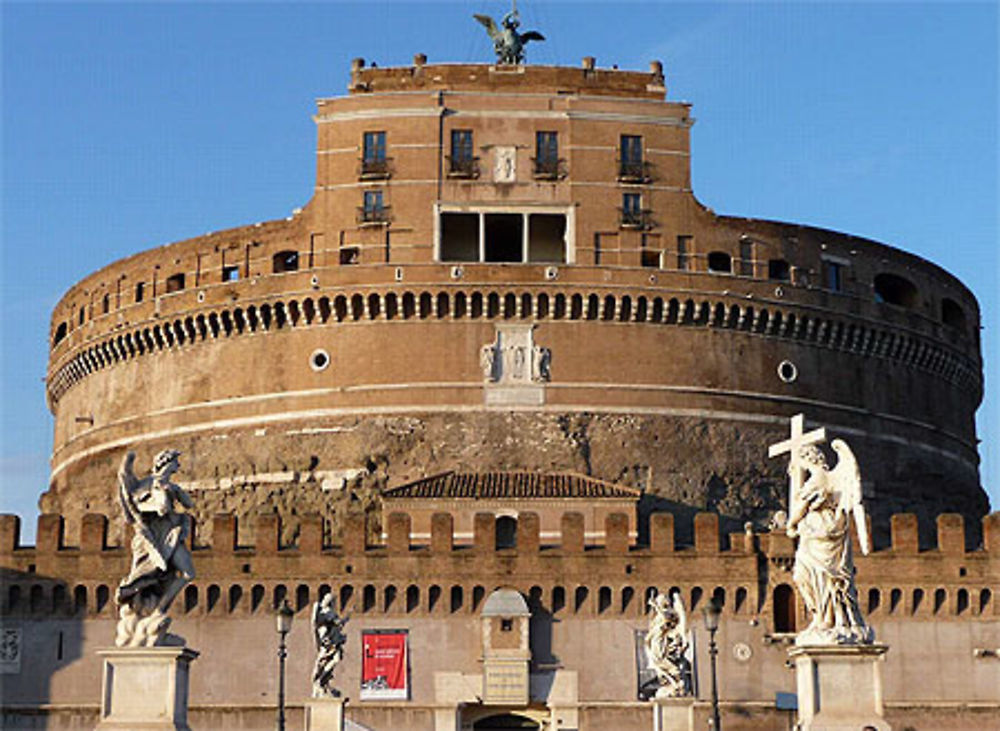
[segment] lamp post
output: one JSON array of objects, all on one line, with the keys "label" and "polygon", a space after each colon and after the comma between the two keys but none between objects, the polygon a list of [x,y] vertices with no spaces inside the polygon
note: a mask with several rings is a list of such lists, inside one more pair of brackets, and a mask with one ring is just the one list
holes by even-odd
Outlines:
[{"label": "lamp post", "polygon": [[277,731],[285,731],[285,660],[287,656],[286,638],[291,628],[294,613],[286,598],[276,612],[276,629],[279,635],[279,647],[278,651],[279,667],[278,708],[277,715]]},{"label": "lamp post", "polygon": [[712,731],[721,731],[721,722],[719,712],[718,692],[716,668],[716,659],[718,652],[714,634],[718,631],[721,608],[714,596],[703,609],[705,625],[710,634],[709,649],[711,672],[712,706]]}]

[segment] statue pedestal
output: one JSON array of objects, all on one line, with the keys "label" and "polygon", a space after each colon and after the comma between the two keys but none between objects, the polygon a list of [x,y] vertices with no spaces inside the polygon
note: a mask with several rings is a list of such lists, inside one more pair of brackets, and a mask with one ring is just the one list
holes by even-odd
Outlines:
[{"label": "statue pedestal", "polygon": [[694,709],[695,699],[692,695],[685,697],[656,697],[652,698],[653,710],[653,731],[694,731]]},{"label": "statue pedestal", "polygon": [[187,721],[189,668],[191,663],[200,653],[185,647],[158,646],[152,647],[99,650],[97,654],[103,659],[102,694],[97,731],[132,731],[139,729],[154,731],[190,731]]},{"label": "statue pedestal", "polygon": [[347,698],[311,698],[305,701],[305,731],[344,731],[344,708]]},{"label": "statue pedestal", "polygon": [[881,674],[881,665],[889,646],[882,645],[824,646],[818,645],[804,645],[789,649],[789,655],[795,664],[800,728],[804,731],[857,731],[869,726],[875,731],[889,731],[892,727],[883,719],[883,694]]}]

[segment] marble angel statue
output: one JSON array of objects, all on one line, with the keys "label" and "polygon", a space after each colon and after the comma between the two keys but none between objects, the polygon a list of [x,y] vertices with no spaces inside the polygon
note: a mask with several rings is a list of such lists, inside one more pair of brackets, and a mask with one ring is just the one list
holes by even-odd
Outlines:
[{"label": "marble angel statue", "polygon": [[191,533],[191,517],[176,510],[177,503],[187,509],[193,509],[193,503],[186,492],[171,481],[171,477],[180,467],[178,459],[180,453],[174,450],[163,450],[155,456],[151,474],[139,480],[132,471],[136,455],[130,451],[124,458],[118,474],[120,500],[125,522],[134,528],[131,544],[132,558],[130,572],[120,583],[116,594],[119,616],[115,642],[118,647],[134,647],[184,643],[180,638],[166,633],[171,621],[167,613],[178,592],[195,577],[192,557],[184,542]]},{"label": "marble angel statue", "polygon": [[340,693],[332,685],[334,671],[344,657],[344,646],[347,640],[344,628],[350,617],[339,617],[335,608],[332,594],[326,593],[321,600],[314,603],[311,622],[316,646],[317,655],[314,668],[312,694],[313,698],[328,697],[339,697]]},{"label": "marble angel statue", "polygon": [[799,539],[795,555],[793,579],[810,615],[810,624],[796,638],[796,644],[868,644],[874,642],[874,633],[866,623],[859,609],[851,547],[850,522],[855,522],[863,554],[871,550],[863,503],[860,470],[852,452],[844,441],[835,438],[830,445],[838,456],[838,463],[832,470],[819,448],[812,445],[802,446],[797,452],[797,466],[809,474],[793,501],[786,529],[790,537]]},{"label": "marble angel statue", "polygon": [[686,612],[679,592],[674,591],[670,597],[662,593],[658,593],[649,599],[651,618],[645,641],[647,654],[652,668],[656,674],[660,687],[656,694],[657,697],[679,697],[691,694],[691,671],[688,653],[690,642]]}]

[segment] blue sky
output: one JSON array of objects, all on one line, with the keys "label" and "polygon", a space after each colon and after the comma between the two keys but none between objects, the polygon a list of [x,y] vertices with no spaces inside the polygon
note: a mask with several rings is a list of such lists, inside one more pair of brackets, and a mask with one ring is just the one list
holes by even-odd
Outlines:
[{"label": "blue sky", "polygon": [[[0,399],[0,511],[21,513],[33,537],[36,499],[46,487],[52,423],[43,398],[50,310],[73,281],[114,260],[143,249],[219,229],[285,216],[310,198],[314,173],[314,99],[345,93],[350,59],[359,55],[383,66],[406,64],[420,51],[432,62],[488,62],[491,45],[471,13],[502,14],[508,3],[496,0],[470,2],[38,4],[2,4],[2,257],[0,265]],[[549,40],[528,46],[529,63],[578,65],[582,56],[596,55],[599,65],[644,70],[653,58],[664,62],[669,98],[693,102],[693,180],[698,199],[721,213],[800,222],[874,238],[925,257],[957,275],[978,295],[983,311],[987,396],[978,418],[983,480],[995,509],[1000,507],[1000,395],[997,391],[998,320],[998,12],[996,3],[818,3],[522,2],[523,28],[538,28]]]}]

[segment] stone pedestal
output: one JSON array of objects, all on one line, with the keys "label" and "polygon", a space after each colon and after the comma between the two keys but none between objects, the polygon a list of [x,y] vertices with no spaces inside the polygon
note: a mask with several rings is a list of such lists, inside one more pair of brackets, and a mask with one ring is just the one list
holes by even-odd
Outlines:
[{"label": "stone pedestal", "polygon": [[311,698],[306,701],[304,711],[305,731],[344,731],[344,707],[348,699],[342,698]]},{"label": "stone pedestal", "polygon": [[191,662],[200,654],[188,647],[166,647],[126,648],[101,650],[97,653],[103,660],[102,693],[98,731],[190,731],[187,721],[189,668]]},{"label": "stone pedestal", "polygon": [[694,731],[694,711],[695,697],[654,697],[652,701],[654,714],[653,723],[653,731]]},{"label": "stone pedestal", "polygon": [[888,647],[883,645],[832,646],[806,645],[793,647],[788,654],[795,663],[797,687],[799,720],[801,731],[857,731],[870,727],[875,731],[889,731],[891,727],[883,718],[883,696],[881,666]]}]

